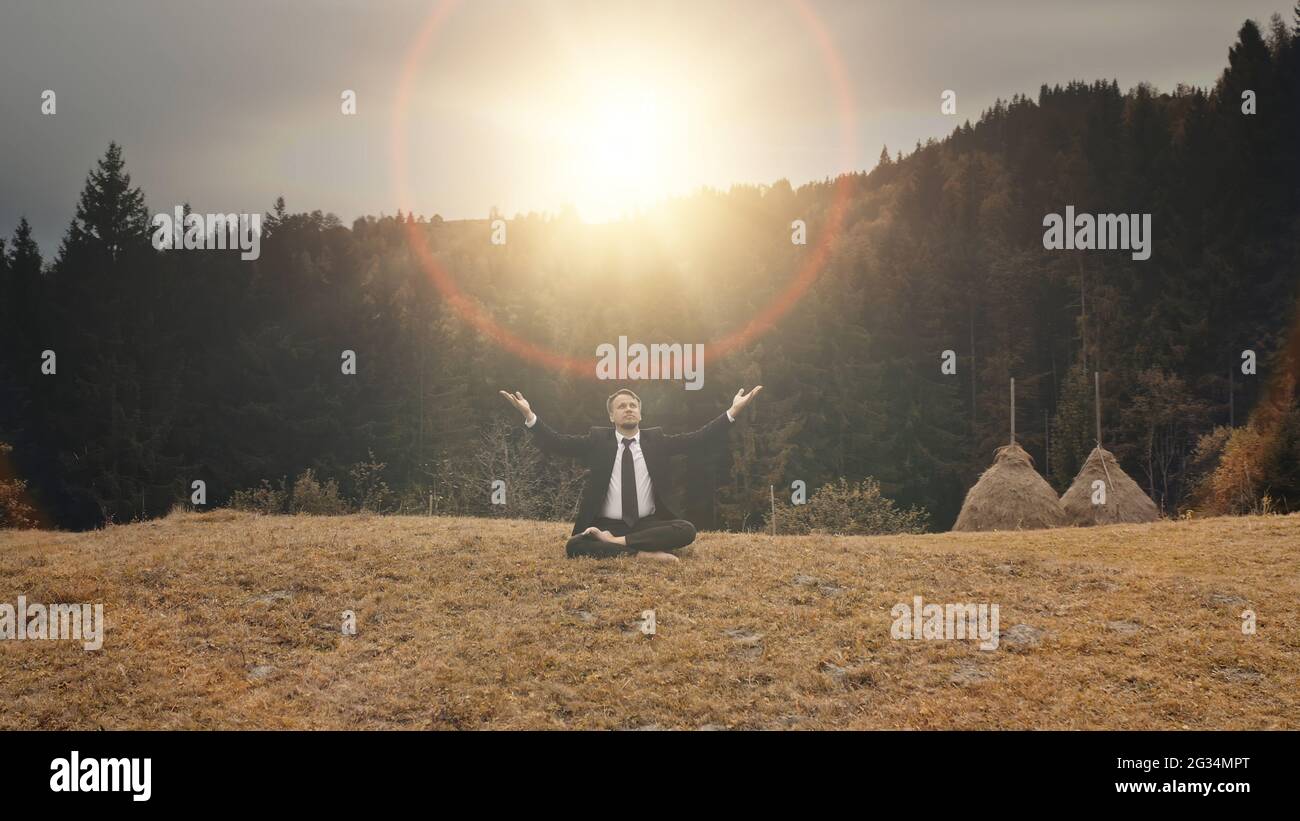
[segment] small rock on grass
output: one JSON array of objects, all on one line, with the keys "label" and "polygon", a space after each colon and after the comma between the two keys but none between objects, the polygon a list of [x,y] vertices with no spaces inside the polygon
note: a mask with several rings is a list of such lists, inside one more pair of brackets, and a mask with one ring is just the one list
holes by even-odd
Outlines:
[{"label": "small rock on grass", "polygon": [[1219,593],[1215,592],[1208,597],[1214,605],[1241,606],[1248,604],[1247,600],[1234,594]]},{"label": "small rock on grass", "polygon": [[1124,635],[1134,635],[1142,629],[1142,625],[1133,621],[1123,620],[1118,621],[1109,621],[1106,625],[1107,629]]},{"label": "small rock on grass", "polygon": [[1009,650],[1018,651],[1036,647],[1040,645],[1045,633],[1042,629],[1023,623],[1017,624],[1005,631],[1000,631],[999,642]]},{"label": "small rock on grass", "polygon": [[733,628],[723,632],[731,638],[736,646],[737,652],[743,657],[751,659],[760,657],[764,652],[763,634],[748,628]]},{"label": "small rock on grass", "polygon": [[279,601],[287,600],[291,598],[288,592],[281,590],[276,590],[261,596],[250,599],[248,603],[270,606]]},{"label": "small rock on grass", "polygon": [[1260,671],[1252,667],[1230,666],[1228,667],[1216,667],[1213,672],[1216,676],[1229,682],[1244,683],[1252,683],[1260,681],[1264,676]]},{"label": "small rock on grass", "polygon": [[992,672],[984,665],[973,659],[963,658],[956,662],[954,671],[950,675],[948,679],[950,683],[963,685],[976,683],[992,678]]},{"label": "small rock on grass", "polygon": [[814,587],[824,594],[832,595],[842,592],[842,588],[833,582],[824,580],[817,577],[804,574],[796,574],[791,581],[793,585],[807,587]]}]

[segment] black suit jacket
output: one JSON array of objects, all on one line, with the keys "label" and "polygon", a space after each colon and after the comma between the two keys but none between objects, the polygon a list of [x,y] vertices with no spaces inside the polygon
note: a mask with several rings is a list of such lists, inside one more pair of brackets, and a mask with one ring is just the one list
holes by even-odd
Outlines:
[{"label": "black suit jacket", "polygon": [[[538,416],[530,431],[537,446],[546,453],[573,457],[580,460],[589,470],[582,494],[577,518],[572,533],[576,535],[592,525],[599,515],[607,494],[618,449],[616,429],[609,427],[593,427],[584,435],[569,435],[557,433]],[[678,518],[665,501],[672,496],[672,479],[669,460],[673,455],[726,438],[729,427],[734,423],[723,413],[699,430],[687,434],[666,435],[660,427],[641,429],[641,448],[653,488],[657,517]]]}]

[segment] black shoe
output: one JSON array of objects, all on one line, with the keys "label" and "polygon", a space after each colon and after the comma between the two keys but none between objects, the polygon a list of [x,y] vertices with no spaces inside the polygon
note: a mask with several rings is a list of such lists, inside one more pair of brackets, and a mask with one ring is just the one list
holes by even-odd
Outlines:
[{"label": "black shoe", "polygon": [[599,544],[599,540],[594,537],[587,534],[579,534],[571,537],[567,542],[565,550],[567,558],[574,558],[579,556],[590,555],[589,551],[592,543]]}]

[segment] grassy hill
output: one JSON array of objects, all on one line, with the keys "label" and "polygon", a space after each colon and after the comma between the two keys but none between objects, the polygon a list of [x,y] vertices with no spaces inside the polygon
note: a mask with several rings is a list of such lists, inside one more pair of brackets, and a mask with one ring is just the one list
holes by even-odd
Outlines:
[{"label": "grassy hill", "polygon": [[[1020,533],[865,538],[704,533],[679,564],[563,559],[564,524],[521,521],[409,517],[267,517],[219,510],[79,533],[0,532],[0,602],[103,602],[107,629],[102,651],[86,651],[76,642],[0,641],[0,728],[1297,728],[1300,716],[1300,516],[1232,518]],[[918,595],[933,603],[998,603],[1003,641],[996,651],[981,651],[975,641],[899,641],[890,638],[891,607]],[[657,611],[657,634],[645,637],[634,623],[650,607]],[[1240,613],[1249,608],[1258,613],[1258,634],[1242,635]],[[345,609],[356,613],[357,635],[340,632]]]}]

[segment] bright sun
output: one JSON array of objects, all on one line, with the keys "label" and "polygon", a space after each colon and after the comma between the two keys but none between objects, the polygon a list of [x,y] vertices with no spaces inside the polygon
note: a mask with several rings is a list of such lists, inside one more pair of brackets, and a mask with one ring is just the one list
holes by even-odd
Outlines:
[{"label": "bright sun", "polygon": [[584,221],[601,222],[617,219],[638,209],[645,208],[668,196],[674,183],[681,179],[690,162],[689,142],[688,93],[657,80],[622,73],[571,86],[548,112],[552,151],[564,190]]},{"label": "bright sun", "polygon": [[[754,31],[737,31],[734,11],[718,5],[690,26],[682,26],[682,10],[673,4],[640,4],[634,16],[621,4],[593,4],[574,15],[572,5],[541,2],[499,30],[493,20],[490,36],[439,40],[422,66],[426,72],[410,103],[411,174],[431,203],[455,203],[455,214],[482,213],[495,206],[504,214],[575,214],[586,223],[603,223],[657,212],[666,201],[745,181],[763,180],[821,162],[815,148],[824,137],[825,112],[803,46],[787,53],[770,45],[788,41],[792,22],[778,8],[756,16]],[[464,26],[490,25],[467,17]]]},{"label": "bright sun", "polygon": [[705,183],[717,159],[719,99],[713,80],[668,57],[683,50],[666,44],[656,47],[622,40],[595,48],[548,47],[488,76],[485,84],[447,91],[463,103],[447,110],[474,126],[484,124],[477,149],[498,175],[492,182],[504,188],[504,195],[493,193],[494,201],[510,210],[556,211],[571,205],[583,221],[601,223],[647,211],[672,196],[687,195]]}]

